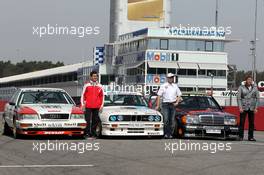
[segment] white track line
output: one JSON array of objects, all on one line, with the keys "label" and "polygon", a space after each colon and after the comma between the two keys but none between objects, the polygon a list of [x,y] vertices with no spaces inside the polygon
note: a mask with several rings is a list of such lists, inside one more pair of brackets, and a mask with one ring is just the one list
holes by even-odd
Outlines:
[{"label": "white track line", "polygon": [[241,142],[243,143],[233,143],[231,144],[238,145],[253,145],[260,146],[264,146],[264,143],[260,143],[256,142],[251,143],[243,142],[245,143]]},{"label": "white track line", "polygon": [[90,165],[92,164],[88,165],[1,165],[0,168],[50,168],[65,167],[94,167],[94,165]]}]

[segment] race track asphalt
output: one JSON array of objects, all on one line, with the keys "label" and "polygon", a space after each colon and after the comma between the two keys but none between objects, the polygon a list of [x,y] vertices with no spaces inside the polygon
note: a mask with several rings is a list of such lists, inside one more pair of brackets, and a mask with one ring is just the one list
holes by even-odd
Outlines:
[{"label": "race track asphalt", "polygon": [[[182,140],[173,139],[167,140],[156,138],[151,139],[147,138],[118,138],[96,139],[89,139],[83,140],[74,138],[54,137],[29,138],[16,140],[9,136],[0,136],[0,175],[98,175],[131,175],[129,174],[138,175],[183,175],[224,175],[264,175],[264,132],[256,132],[255,135],[257,142],[220,140]],[[196,149],[190,149],[192,144],[197,146]],[[60,144],[64,145],[63,149],[58,149]],[[48,145],[50,146],[48,151]]]}]

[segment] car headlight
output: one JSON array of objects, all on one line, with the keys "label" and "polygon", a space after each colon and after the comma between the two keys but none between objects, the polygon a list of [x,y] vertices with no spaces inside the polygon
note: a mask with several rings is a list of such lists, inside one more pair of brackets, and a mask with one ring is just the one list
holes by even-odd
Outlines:
[{"label": "car headlight", "polygon": [[237,125],[237,121],[235,117],[233,117],[227,116],[226,118],[225,116],[224,124],[227,125]]},{"label": "car headlight", "polygon": [[118,121],[123,121],[124,119],[125,118],[121,115],[118,115],[117,118]]},{"label": "car headlight", "polygon": [[155,116],[152,115],[148,117],[149,122],[150,121],[154,121],[155,120]]},{"label": "car headlight", "polygon": [[198,124],[199,122],[199,117],[196,115],[187,115],[186,118],[186,124]]},{"label": "car headlight", "polygon": [[83,114],[71,114],[71,119],[85,119],[85,115]]},{"label": "car headlight", "polygon": [[156,114],[155,119],[156,122],[161,121],[161,118],[158,114],[157,116]]},{"label": "car headlight", "polygon": [[110,121],[117,121],[117,116],[113,115],[112,114],[109,118]]},{"label": "car headlight", "polygon": [[20,119],[31,120],[33,120],[38,119],[38,115],[36,114],[23,114]]}]

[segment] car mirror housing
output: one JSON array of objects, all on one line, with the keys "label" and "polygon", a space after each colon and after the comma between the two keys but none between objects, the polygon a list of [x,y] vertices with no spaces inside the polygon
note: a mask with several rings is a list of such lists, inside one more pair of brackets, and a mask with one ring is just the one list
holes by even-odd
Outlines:
[{"label": "car mirror housing", "polygon": [[9,102],[9,105],[14,106],[15,106],[15,103],[13,102]]}]

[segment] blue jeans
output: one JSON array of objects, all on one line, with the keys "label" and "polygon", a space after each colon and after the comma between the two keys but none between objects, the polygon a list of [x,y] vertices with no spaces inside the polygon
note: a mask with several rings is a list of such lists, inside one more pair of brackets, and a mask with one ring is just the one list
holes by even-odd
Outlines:
[{"label": "blue jeans", "polygon": [[164,130],[165,136],[173,136],[176,122],[175,116],[176,112],[175,106],[171,103],[162,103],[162,111],[161,111],[163,115],[164,121]]}]

